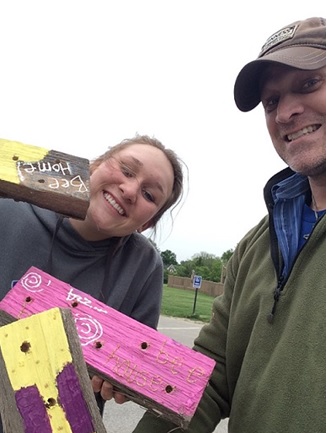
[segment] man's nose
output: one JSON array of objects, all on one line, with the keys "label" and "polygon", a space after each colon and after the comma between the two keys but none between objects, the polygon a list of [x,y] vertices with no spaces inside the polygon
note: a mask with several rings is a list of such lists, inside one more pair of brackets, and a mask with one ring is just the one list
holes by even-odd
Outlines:
[{"label": "man's nose", "polygon": [[290,121],[294,115],[301,114],[303,111],[303,106],[300,102],[300,99],[296,97],[297,96],[289,93],[279,99],[278,104],[276,115],[276,122],[281,124],[286,123]]}]

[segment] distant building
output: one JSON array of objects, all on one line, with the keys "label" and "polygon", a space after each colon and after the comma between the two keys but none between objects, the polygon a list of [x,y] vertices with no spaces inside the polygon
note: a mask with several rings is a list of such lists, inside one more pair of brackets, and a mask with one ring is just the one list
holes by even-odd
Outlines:
[{"label": "distant building", "polygon": [[176,273],[176,269],[174,265],[172,264],[171,264],[167,267],[167,271],[172,274]]}]

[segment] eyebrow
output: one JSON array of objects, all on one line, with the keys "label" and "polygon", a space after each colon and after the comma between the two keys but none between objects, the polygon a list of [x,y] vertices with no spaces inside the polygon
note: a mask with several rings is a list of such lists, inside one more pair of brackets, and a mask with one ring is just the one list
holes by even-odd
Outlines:
[{"label": "eyebrow", "polygon": [[141,161],[136,158],[132,156],[130,158],[132,159],[135,164],[139,166],[143,166],[144,165]]},{"label": "eyebrow", "polygon": [[[131,157],[132,161],[138,166],[141,167],[145,165],[138,159],[132,156]],[[159,182],[156,181],[152,183],[163,193],[161,194],[164,194],[164,190],[162,186]]]}]

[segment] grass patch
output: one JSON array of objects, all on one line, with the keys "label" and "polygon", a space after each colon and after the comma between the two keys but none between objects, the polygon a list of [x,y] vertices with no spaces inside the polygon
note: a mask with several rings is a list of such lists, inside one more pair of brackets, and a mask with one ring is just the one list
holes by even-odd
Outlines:
[{"label": "grass patch", "polygon": [[168,287],[167,285],[164,285],[162,305],[161,308],[161,314],[173,317],[188,318],[205,322],[209,322],[211,317],[212,305],[214,298],[203,293],[199,289],[196,298],[195,308],[194,310],[195,290],[186,290]]}]

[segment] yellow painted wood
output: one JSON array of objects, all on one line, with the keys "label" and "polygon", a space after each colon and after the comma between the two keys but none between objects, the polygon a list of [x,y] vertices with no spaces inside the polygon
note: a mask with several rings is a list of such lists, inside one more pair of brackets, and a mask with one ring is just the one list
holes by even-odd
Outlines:
[{"label": "yellow painted wood", "polygon": [[18,160],[26,162],[36,162],[44,159],[47,155],[50,150],[32,145],[29,145],[14,141],[4,139],[0,139],[0,179],[9,182],[16,184],[20,184],[19,174],[18,174],[16,166],[16,161]]},{"label": "yellow painted wood", "polygon": [[[0,340],[1,348],[10,381],[14,390],[16,391],[24,387],[36,385],[45,402],[51,399],[58,401],[58,391],[56,385],[56,377],[66,364],[72,362],[72,357],[70,352],[67,338],[61,316],[59,308],[54,308],[18,321],[0,328]],[[59,404],[51,405],[47,409],[49,414],[50,422],[53,432],[61,431],[71,433],[71,429],[62,408]]]}]

